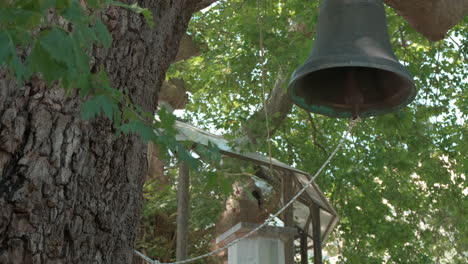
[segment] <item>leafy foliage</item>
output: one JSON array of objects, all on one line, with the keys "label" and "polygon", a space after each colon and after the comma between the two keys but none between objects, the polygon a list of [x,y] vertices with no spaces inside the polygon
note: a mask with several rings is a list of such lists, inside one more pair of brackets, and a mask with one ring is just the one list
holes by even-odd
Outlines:
[{"label": "leafy foliage", "polygon": [[[467,80],[468,28],[465,21],[453,29],[445,41],[430,43],[408,26],[402,18],[388,8],[389,33],[395,53],[415,76],[419,93],[412,105],[398,112],[365,120],[348,140],[346,146],[318,182],[341,216],[341,222],[328,241],[326,251],[340,263],[465,263],[468,233],[466,222],[468,188],[466,181],[468,144],[466,139],[468,110]],[[171,150],[201,169],[192,175],[192,255],[208,251],[212,237],[212,226],[223,207],[232,179],[223,175],[221,170],[195,159],[185,151],[188,146],[174,140],[174,116],[161,111],[159,122],[133,103],[124,92],[113,89],[104,70],[91,71],[91,54],[94,47],[112,49],[112,38],[98,15],[99,11],[112,5],[127,8],[144,16],[151,28],[155,22],[149,11],[140,7],[107,0],[39,0],[0,1],[0,67],[5,67],[22,83],[37,73],[50,84],[58,84],[71,93],[76,89],[87,100],[83,105],[83,118],[90,119],[103,114],[123,133],[137,133],[145,140],[151,140]],[[247,119],[262,106],[263,94],[260,80],[262,64],[266,70],[265,89],[270,90],[278,76],[289,76],[307,57],[313,41],[319,1],[287,0],[263,1],[261,27],[264,31],[265,61],[261,60],[259,46],[259,12],[256,1],[231,0],[221,1],[208,11],[196,14],[190,27],[191,34],[204,48],[202,56],[174,64],[167,77],[181,77],[190,85],[191,102],[188,106],[185,118],[208,129],[213,127],[232,138]],[[311,116],[295,107],[272,139],[272,156],[311,173],[320,166],[346,128],[346,122],[315,115]],[[158,182],[145,185],[145,196],[148,202],[144,211],[144,239],[139,243],[154,256],[172,259],[171,240],[154,241],[165,237],[149,231],[149,224],[158,215],[165,215],[169,224],[174,225],[176,169],[166,171],[172,185],[164,189],[157,189]],[[196,151],[216,165],[219,155],[200,147]],[[267,145],[263,141],[258,150],[267,153]]]},{"label": "leafy foliage", "polygon": [[[465,21],[453,28],[444,41],[431,43],[415,31],[391,9],[387,9],[388,28],[393,48],[397,56],[414,75],[419,92],[417,98],[410,106],[395,113],[364,120],[328,169],[317,181],[341,216],[341,221],[329,240],[326,249],[330,257],[341,263],[463,263],[466,257],[468,231],[465,224],[468,189],[466,182],[468,144],[466,139],[467,131],[468,104],[466,95],[468,75],[466,63],[468,28]],[[201,56],[174,64],[168,76],[183,78],[191,87],[191,95],[185,118],[207,129],[214,129],[234,139],[244,122],[262,106],[262,91],[260,77],[259,31],[257,1],[221,1],[208,11],[197,14],[193,19],[190,29],[193,37],[205,48]],[[314,33],[319,1],[288,1],[274,0],[264,4],[262,24],[266,59],[266,92],[273,87],[278,75],[289,76],[307,57],[314,40]],[[336,144],[346,127],[346,121],[308,114],[295,107],[272,139],[272,156],[309,172],[315,172]],[[265,140],[258,150],[268,153]]]}]

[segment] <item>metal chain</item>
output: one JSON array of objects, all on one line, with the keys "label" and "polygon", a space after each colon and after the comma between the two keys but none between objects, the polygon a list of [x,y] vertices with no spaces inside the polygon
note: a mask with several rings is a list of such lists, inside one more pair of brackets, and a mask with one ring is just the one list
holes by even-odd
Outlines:
[{"label": "metal chain", "polygon": [[268,218],[264,223],[258,226],[243,236],[232,241],[226,245],[222,247],[208,253],[189,259],[181,261],[165,263],[162,263],[156,260],[153,260],[142,253],[136,250],[135,251],[136,254],[141,257],[147,262],[151,264],[180,264],[187,263],[202,259],[213,255],[230,247],[231,246],[248,237],[267,225],[268,225],[269,221],[277,217],[289,207],[293,202],[297,200],[300,195],[311,185],[324,169],[342,146],[347,138],[351,133],[354,127],[360,122],[360,118],[359,117],[350,120],[349,126],[347,131],[342,137],[334,150],[323,164],[319,169],[303,188],[285,205],[278,211],[273,215]]}]

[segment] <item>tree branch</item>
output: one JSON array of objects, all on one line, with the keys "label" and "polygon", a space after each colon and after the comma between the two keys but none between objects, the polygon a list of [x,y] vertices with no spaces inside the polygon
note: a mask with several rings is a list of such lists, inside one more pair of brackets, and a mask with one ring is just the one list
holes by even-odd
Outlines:
[{"label": "tree branch", "polygon": [[404,17],[409,23],[413,27],[431,41],[437,41],[443,39],[448,31],[454,26],[461,21],[468,12],[468,0],[389,0],[385,0],[385,3],[396,10],[398,14]]},{"label": "tree branch", "polygon": [[308,112],[308,117],[313,129],[312,134],[314,146],[315,144],[318,147],[328,156],[328,152],[326,150],[322,145],[318,143],[317,138],[317,128],[314,121],[312,116],[310,112]]},{"label": "tree branch", "polygon": [[265,125],[267,121],[265,114],[264,106],[251,116],[245,123],[241,130],[244,136],[243,136],[236,141],[241,145],[245,145],[247,143],[257,144],[258,140],[266,139],[268,135],[272,136],[280,126],[292,108],[293,103],[290,99],[284,86],[286,81],[286,79],[281,71],[280,71],[274,86],[267,100],[266,105],[267,114],[269,119],[269,130],[268,132]]},{"label": "tree branch", "polygon": [[186,33],[182,36],[182,37],[179,43],[179,46],[177,54],[174,60],[174,62],[180,61],[181,60],[185,60],[195,56],[199,56],[200,54],[200,49],[193,40],[191,36]]}]

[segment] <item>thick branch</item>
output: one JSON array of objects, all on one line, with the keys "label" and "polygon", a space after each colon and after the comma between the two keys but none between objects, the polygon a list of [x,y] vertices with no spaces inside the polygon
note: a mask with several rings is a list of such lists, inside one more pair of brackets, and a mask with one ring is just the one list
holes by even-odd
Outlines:
[{"label": "thick branch", "polygon": [[429,40],[436,41],[443,39],[448,31],[454,26],[461,21],[468,12],[468,0],[414,0],[410,1],[406,0],[385,0],[385,3],[393,8],[402,16],[419,32],[429,39]]},{"label": "thick branch", "polygon": [[182,79],[175,78],[168,80],[164,81],[159,96],[159,102],[163,101],[167,102],[172,109],[184,109],[186,104],[188,103],[187,87],[186,87],[185,83]]},{"label": "thick branch", "polygon": [[241,144],[249,143],[256,144],[258,140],[266,139],[268,135],[272,136],[280,126],[292,108],[292,102],[288,96],[285,87],[286,77],[280,72],[278,75],[275,85],[268,98],[266,104],[266,110],[269,121],[269,132],[266,128],[266,123],[265,106],[264,106],[251,116],[245,123],[242,129],[244,136],[237,141]]},{"label": "thick branch", "polygon": [[175,62],[188,59],[192,57],[200,55],[200,50],[198,46],[196,45],[191,36],[186,33],[185,33],[181,39],[179,43],[178,53],[177,54],[174,62]]},{"label": "thick branch", "polygon": [[312,127],[313,128],[312,133],[313,140],[314,144],[315,145],[319,148],[328,156],[328,153],[324,147],[319,143],[318,144],[317,137],[317,128],[315,124],[314,120],[311,113],[309,111],[308,113],[308,117]]}]

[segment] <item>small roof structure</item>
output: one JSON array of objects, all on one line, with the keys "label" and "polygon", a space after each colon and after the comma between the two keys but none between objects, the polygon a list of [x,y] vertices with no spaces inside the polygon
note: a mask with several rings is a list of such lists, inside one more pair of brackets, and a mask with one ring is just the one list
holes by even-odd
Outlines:
[{"label": "small roof structure", "polygon": [[[312,211],[311,205],[314,204],[320,208],[320,231],[322,241],[326,241],[325,240],[338,222],[339,218],[337,213],[314,181],[306,190],[293,204],[293,216],[296,226],[300,228],[311,238],[309,246],[311,248],[313,242]],[[210,133],[191,125],[176,120],[175,126],[179,133],[175,138],[180,141],[190,141],[196,144],[217,146],[223,155],[236,158],[254,163],[263,166],[270,166],[270,158],[258,153],[241,153],[229,146],[229,141],[220,136]],[[271,165],[274,169],[288,172],[294,176],[294,189],[293,193],[297,193],[309,182],[311,175],[272,158]]]}]

